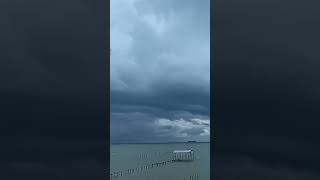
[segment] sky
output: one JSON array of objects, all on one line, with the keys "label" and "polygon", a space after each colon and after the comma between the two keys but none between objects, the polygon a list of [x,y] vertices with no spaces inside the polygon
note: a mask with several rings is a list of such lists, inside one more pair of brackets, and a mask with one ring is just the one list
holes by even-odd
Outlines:
[{"label": "sky", "polygon": [[176,0],[111,0],[110,7],[110,45],[111,49],[110,66],[110,93],[111,118],[110,122],[111,132],[111,142],[115,143],[136,142],[165,142],[194,140],[206,142],[210,140],[210,87],[210,0],[199,1],[195,0],[188,0],[184,1]]}]

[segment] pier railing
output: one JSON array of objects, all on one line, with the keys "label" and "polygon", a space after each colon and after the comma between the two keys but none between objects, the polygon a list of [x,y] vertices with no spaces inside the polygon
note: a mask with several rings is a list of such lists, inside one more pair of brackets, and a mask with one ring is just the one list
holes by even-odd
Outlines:
[{"label": "pier railing", "polygon": [[149,165],[145,165],[138,167],[134,168],[130,168],[123,170],[117,171],[110,173],[110,179],[112,179],[123,176],[130,175],[134,173],[136,173],[141,172],[146,170],[155,168],[164,166],[169,165],[169,164],[174,162],[174,160],[168,160],[166,161],[158,162],[147,164]]},{"label": "pier railing", "polygon": [[[193,161],[194,159],[194,152],[193,150],[185,151],[177,150],[179,151],[161,153],[155,153],[156,157],[162,157],[168,155],[170,156],[170,160],[166,160],[158,162],[148,163],[147,165],[143,165],[135,168],[128,168],[123,170],[115,171],[110,173],[110,179],[112,179],[120,177],[134,175],[132,174],[144,172],[148,170],[150,170],[154,168],[161,167],[177,162],[184,161],[184,162]],[[198,180],[199,177],[197,173],[190,176],[184,178],[183,180]],[[153,155],[146,153],[144,153],[139,155],[140,160],[144,159],[149,159]]]}]

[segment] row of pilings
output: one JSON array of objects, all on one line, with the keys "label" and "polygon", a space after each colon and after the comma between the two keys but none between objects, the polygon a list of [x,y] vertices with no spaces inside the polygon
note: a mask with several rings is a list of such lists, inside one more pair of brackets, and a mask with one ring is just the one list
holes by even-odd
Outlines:
[{"label": "row of pilings", "polygon": [[163,157],[165,155],[169,155],[173,153],[171,152],[166,152],[162,153],[158,152],[153,152],[155,153],[142,153],[138,155],[138,159],[143,160],[149,159],[153,157]]},{"label": "row of pilings", "polygon": [[130,175],[134,173],[143,172],[143,171],[159,167],[165,166],[170,164],[175,161],[173,160],[167,160],[169,161],[165,161],[153,163],[134,168],[130,168],[123,170],[118,171],[110,173],[110,179],[111,179],[128,175]]}]

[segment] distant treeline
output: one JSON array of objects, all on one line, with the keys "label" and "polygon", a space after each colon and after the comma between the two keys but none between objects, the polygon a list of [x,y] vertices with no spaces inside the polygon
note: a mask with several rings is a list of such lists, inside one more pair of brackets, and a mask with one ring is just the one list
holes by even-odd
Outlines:
[{"label": "distant treeline", "polygon": [[110,143],[113,145],[128,144],[179,144],[183,143],[181,144],[186,143],[211,143],[209,142],[204,142],[192,141],[188,141],[186,142],[146,142],[148,143],[144,142],[146,143],[136,142],[132,142],[128,143],[130,142],[124,143],[125,142],[121,143]]}]

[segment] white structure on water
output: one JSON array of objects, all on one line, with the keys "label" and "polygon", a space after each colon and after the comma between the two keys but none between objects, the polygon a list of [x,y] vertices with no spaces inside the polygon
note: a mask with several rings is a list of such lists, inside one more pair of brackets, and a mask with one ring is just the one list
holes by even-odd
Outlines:
[{"label": "white structure on water", "polygon": [[176,161],[193,161],[194,159],[194,151],[192,150],[177,150],[173,151],[173,160]]}]

